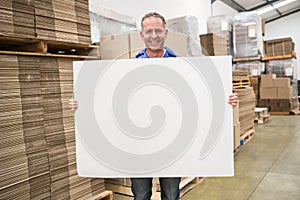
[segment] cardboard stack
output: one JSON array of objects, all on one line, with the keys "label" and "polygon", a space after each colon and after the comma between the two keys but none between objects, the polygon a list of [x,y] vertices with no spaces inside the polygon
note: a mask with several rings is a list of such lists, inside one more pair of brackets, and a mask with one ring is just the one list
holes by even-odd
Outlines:
[{"label": "cardboard stack", "polygon": [[234,137],[234,141],[233,143],[234,145],[233,149],[235,153],[239,148],[240,144],[240,129],[239,112],[239,103],[233,110],[233,125],[234,135],[233,139]]},{"label": "cardboard stack", "polygon": [[28,190],[29,186],[28,177],[29,176],[28,169],[28,164],[26,156],[26,148],[24,140],[22,122],[22,106],[20,90],[20,84],[18,79],[19,73],[17,56],[12,56],[0,55],[0,72],[1,76],[0,83],[0,131],[1,135],[0,150],[0,161],[1,165],[0,172],[0,199],[29,199],[30,195]]},{"label": "cardboard stack", "polygon": [[255,95],[252,87],[246,87],[242,88],[234,89],[234,92],[238,93],[239,99],[239,113],[240,131],[240,136],[241,136],[254,127],[255,109]]},{"label": "cardboard stack", "polygon": [[[23,119],[23,123],[24,139],[26,147],[26,154],[28,162],[30,189],[31,197],[40,198],[45,198],[50,197],[50,188],[49,161],[45,129],[44,118],[44,109],[42,103],[42,88],[40,80],[41,78],[40,72],[40,68],[38,65],[39,59],[36,57],[18,56],[19,78],[20,83],[21,87],[21,94]],[[35,179],[31,178],[35,177]]]},{"label": "cardboard stack", "polygon": [[232,30],[232,26],[233,22],[231,17],[224,15],[219,15],[215,16],[212,16],[208,18],[207,23],[207,27],[208,33],[212,33],[218,36],[226,39],[227,54],[225,55],[233,55],[233,47]]},{"label": "cardboard stack", "polygon": [[293,87],[293,96],[298,96],[298,92],[297,77],[296,68],[297,62],[296,64],[296,59],[292,58],[291,59],[287,59],[269,60],[267,63],[267,68],[266,70],[267,74],[276,74],[276,77],[286,77],[290,78],[291,82],[291,86]]},{"label": "cardboard stack", "polygon": [[294,96],[293,88],[291,85],[291,79],[288,77],[276,77],[276,74],[269,74],[265,75],[261,75],[260,94],[260,99],[259,103],[260,107],[268,107],[271,112],[275,111],[276,112],[286,111],[288,112],[292,110],[297,109],[298,111],[298,101],[296,96]]},{"label": "cardboard stack", "polygon": [[249,57],[254,57],[259,56],[263,53],[262,32],[261,18],[258,16],[256,12],[243,12],[239,13],[234,16],[233,29],[233,35],[234,53],[234,57],[238,58]]},{"label": "cardboard stack", "polygon": [[29,1],[22,0],[18,1],[17,1],[7,0],[9,1],[5,1],[1,2],[0,7],[0,23],[1,21],[0,33],[6,35],[12,35],[20,37],[31,37],[29,38],[35,37],[34,13],[34,9],[33,4]]},{"label": "cardboard stack", "polygon": [[295,49],[295,45],[292,39],[293,38],[288,37],[286,38],[281,38],[269,40],[264,41],[264,47],[265,55],[268,56],[274,56],[287,55],[291,55],[294,53]]},{"label": "cardboard stack", "polygon": [[1,172],[0,199],[46,199],[50,198],[59,199],[67,198],[74,199],[85,199],[90,198],[104,191],[104,179],[95,179],[78,177],[76,169],[75,144],[75,138],[73,116],[68,106],[68,100],[72,95],[72,59],[65,58],[26,56],[0,55],[1,86],[0,107],[0,116],[1,120],[0,127],[1,133],[5,133],[0,144],[1,154]]},{"label": "cardboard stack", "polygon": [[233,70],[242,70],[246,71],[252,76],[256,76],[261,74],[264,70],[264,63],[260,61],[256,60],[258,61],[240,61],[235,63],[234,66]]},{"label": "cardboard stack", "polygon": [[167,20],[167,25],[168,29],[173,31],[176,32],[181,33],[187,36],[187,55],[185,56],[200,56],[202,55],[201,50],[199,38],[198,21],[196,17],[192,16],[184,16],[182,17],[174,18]]},{"label": "cardboard stack", "polygon": [[85,44],[91,44],[90,36],[91,37],[89,14],[88,7],[88,0],[82,0],[63,1],[55,0],[47,1],[39,0],[35,0],[34,3],[35,11],[35,15],[36,29],[37,39],[53,40],[58,41],[78,43]]},{"label": "cardboard stack", "polygon": [[227,48],[227,40],[224,38],[212,33],[207,33],[209,34],[204,34],[200,35],[200,42],[202,49],[202,53],[207,56],[213,56],[228,55]]}]

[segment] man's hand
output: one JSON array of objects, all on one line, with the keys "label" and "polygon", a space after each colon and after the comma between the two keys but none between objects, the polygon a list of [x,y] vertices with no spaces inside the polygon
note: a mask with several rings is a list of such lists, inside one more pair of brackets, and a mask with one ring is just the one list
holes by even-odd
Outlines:
[{"label": "man's hand", "polygon": [[237,93],[234,93],[230,95],[228,101],[229,104],[234,108],[238,103],[238,97]]},{"label": "man's hand", "polygon": [[74,99],[69,99],[69,106],[74,113],[77,109],[78,107],[78,102]]}]

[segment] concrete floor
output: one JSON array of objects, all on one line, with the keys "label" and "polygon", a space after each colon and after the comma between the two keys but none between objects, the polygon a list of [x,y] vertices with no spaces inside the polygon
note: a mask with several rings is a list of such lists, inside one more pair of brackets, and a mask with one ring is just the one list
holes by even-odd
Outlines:
[{"label": "concrete floor", "polygon": [[[277,115],[272,115],[269,122],[262,125],[255,125],[255,135],[249,142],[241,146],[239,151],[235,157],[235,177],[206,178],[200,183],[182,197],[181,200],[300,200],[300,115],[281,116]],[[123,195],[114,194],[114,200],[131,200],[134,198]]]}]

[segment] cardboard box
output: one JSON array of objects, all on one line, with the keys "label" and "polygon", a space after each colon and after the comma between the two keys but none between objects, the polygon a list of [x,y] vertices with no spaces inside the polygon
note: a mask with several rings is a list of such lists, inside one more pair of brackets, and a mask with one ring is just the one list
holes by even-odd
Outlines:
[{"label": "cardboard box", "polygon": [[290,37],[286,37],[288,38],[281,38],[270,40],[268,40],[264,41],[264,46],[265,54],[268,56],[287,55],[293,54],[295,48],[295,44],[294,43]]},{"label": "cardboard box", "polygon": [[260,98],[263,99],[277,99],[277,88],[275,87],[261,87],[260,90]]},{"label": "cardboard box", "polygon": [[165,44],[167,46],[172,50],[174,51],[177,56],[184,57],[188,55],[188,37],[184,34],[177,32],[175,32],[170,30],[169,29],[168,34]]},{"label": "cardboard box", "polygon": [[234,125],[234,138],[233,136],[234,140],[234,150],[238,148],[240,145],[240,122],[239,122],[235,124]]},{"label": "cardboard box", "polygon": [[123,33],[125,34],[110,35],[101,37],[100,42],[100,56],[102,60],[119,59],[126,59],[130,58],[130,53],[129,55],[130,50],[129,41],[129,37],[128,33]]},{"label": "cardboard box", "polygon": [[290,78],[275,78],[274,80],[273,78],[273,83],[274,87],[290,87]]},{"label": "cardboard box", "polygon": [[291,99],[293,96],[293,87],[291,86],[287,87],[277,87],[277,99]]},{"label": "cardboard box", "polygon": [[261,87],[265,87],[264,88],[268,87],[272,87],[274,86],[273,82],[273,78],[274,79],[276,78],[276,74],[264,74],[262,75],[261,76]]}]

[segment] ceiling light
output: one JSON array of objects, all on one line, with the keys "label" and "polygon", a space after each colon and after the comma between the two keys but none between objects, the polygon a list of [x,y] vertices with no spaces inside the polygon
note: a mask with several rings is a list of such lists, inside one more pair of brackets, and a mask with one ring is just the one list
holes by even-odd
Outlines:
[{"label": "ceiling light", "polygon": [[296,1],[297,0],[286,0],[272,5],[268,5],[270,6],[264,8],[260,10],[257,10],[257,14],[260,15],[261,15],[265,13],[269,12],[275,9],[277,9],[281,7]]}]

